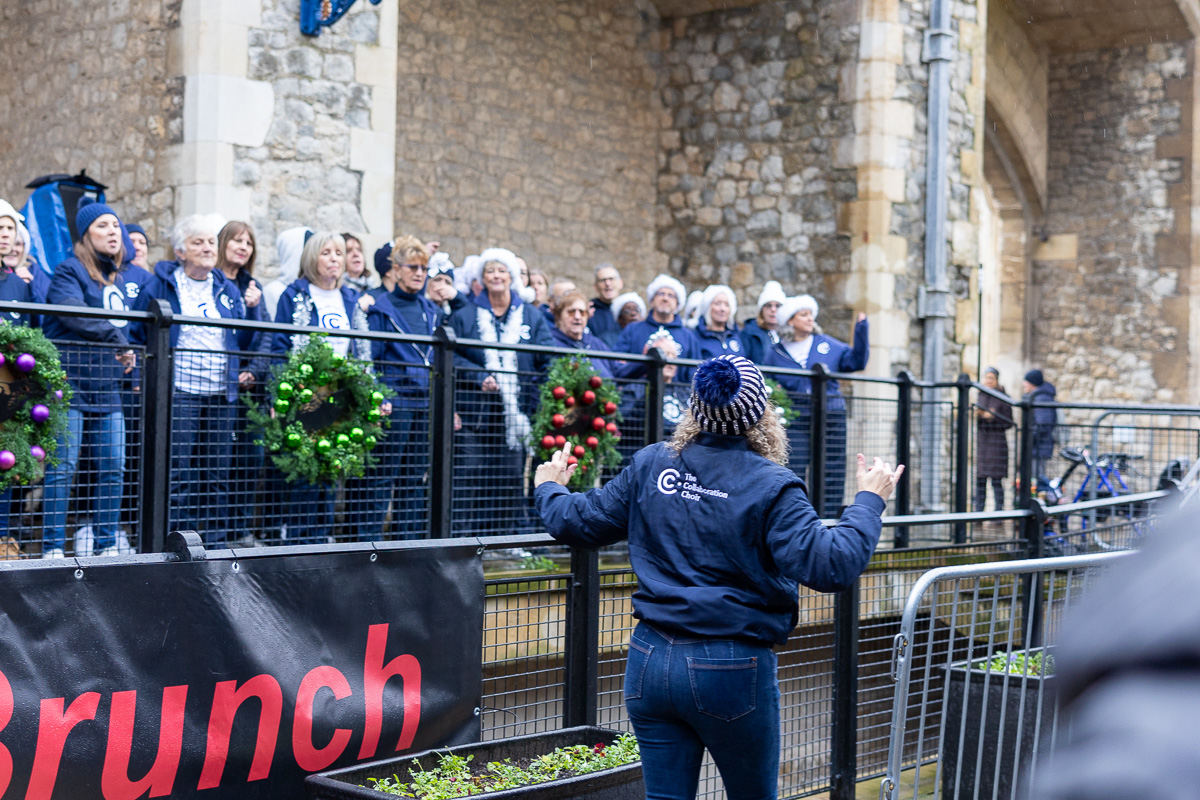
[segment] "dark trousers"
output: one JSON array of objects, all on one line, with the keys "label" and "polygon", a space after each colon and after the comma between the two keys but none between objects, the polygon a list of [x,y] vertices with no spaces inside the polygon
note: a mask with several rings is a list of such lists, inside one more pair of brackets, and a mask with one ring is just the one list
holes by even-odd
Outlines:
[{"label": "dark trousers", "polygon": [[[826,423],[824,433],[825,456],[824,461],[823,502],[819,512],[823,518],[837,518],[844,503],[847,453],[847,418],[844,410],[826,412]],[[799,477],[810,483],[812,454],[811,439],[811,401],[809,395],[792,395],[793,409],[799,414],[787,428],[790,455],[789,466]],[[810,495],[813,488],[810,484]]]},{"label": "dark trousers", "polygon": [[384,520],[390,503],[392,507],[392,529],[397,539],[424,539],[428,530],[428,472],[430,467],[429,428],[425,420],[415,418],[414,411],[397,408],[393,413],[390,427],[374,451],[376,463],[363,477],[346,481],[346,519],[351,539],[362,541],[382,539]]},{"label": "dark trousers", "polygon": [[1004,509],[1005,503],[1005,479],[996,477],[977,477],[975,482],[974,503],[974,511],[978,512],[984,510],[986,502],[986,494],[987,482],[991,481],[996,510]]},{"label": "dark trousers", "polygon": [[171,519],[173,528],[179,530],[195,530],[202,534],[206,544],[221,544],[227,541],[230,519],[229,501],[231,452],[235,407],[224,394],[198,395],[176,392],[173,401],[173,418],[171,486]]},{"label": "dark trousers", "polygon": [[707,748],[720,772],[727,796],[732,800],[772,800],[776,799],[781,736],[776,655],[769,646],[739,641],[673,636],[640,622],[631,637],[624,688],[627,711],[639,743],[648,800],[694,800],[704,752]]}]

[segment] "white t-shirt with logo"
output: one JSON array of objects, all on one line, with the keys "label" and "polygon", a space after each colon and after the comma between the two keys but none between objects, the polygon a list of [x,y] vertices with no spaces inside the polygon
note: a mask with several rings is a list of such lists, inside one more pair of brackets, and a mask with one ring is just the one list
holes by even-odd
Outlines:
[{"label": "white t-shirt with logo", "polygon": [[790,342],[785,345],[785,349],[801,368],[807,368],[807,360],[810,354],[814,337],[810,335],[803,340]]},{"label": "white t-shirt with logo", "polygon": [[[309,291],[314,304],[316,319],[312,321],[323,328],[333,330],[350,330],[350,317],[341,292],[337,288],[329,290],[310,284]],[[350,341],[345,338],[332,337],[326,340],[336,353],[346,357],[348,352]]]},{"label": "white t-shirt with logo", "polygon": [[[224,353],[224,334],[221,328],[198,325],[182,325],[174,358],[174,377],[176,391],[196,395],[210,395],[223,393],[226,389],[227,357]],[[220,318],[211,272],[203,281],[189,278],[181,267],[174,274],[179,291],[182,316]]]}]

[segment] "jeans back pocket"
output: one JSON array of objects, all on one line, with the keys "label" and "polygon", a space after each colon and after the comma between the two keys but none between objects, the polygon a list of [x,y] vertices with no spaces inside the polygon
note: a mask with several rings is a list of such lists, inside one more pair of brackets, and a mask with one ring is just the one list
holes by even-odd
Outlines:
[{"label": "jeans back pocket", "polygon": [[689,657],[687,661],[689,678],[695,703],[699,711],[722,721],[731,721],[756,710],[756,698],[758,657],[750,657],[723,659],[697,658]]},{"label": "jeans back pocket", "polygon": [[642,695],[645,672],[651,655],[654,649],[653,645],[646,644],[635,639],[630,639],[624,687],[625,699],[640,699]]}]

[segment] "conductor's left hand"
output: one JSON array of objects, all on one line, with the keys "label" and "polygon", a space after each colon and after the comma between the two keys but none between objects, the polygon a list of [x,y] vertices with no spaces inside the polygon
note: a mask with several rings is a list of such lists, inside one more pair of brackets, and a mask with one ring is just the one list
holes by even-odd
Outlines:
[{"label": "conductor's left hand", "polygon": [[572,444],[568,442],[561,451],[556,451],[549,461],[545,462],[538,467],[535,473],[534,480],[535,487],[547,482],[555,482],[561,485],[566,486],[578,467],[578,464],[568,464]]}]

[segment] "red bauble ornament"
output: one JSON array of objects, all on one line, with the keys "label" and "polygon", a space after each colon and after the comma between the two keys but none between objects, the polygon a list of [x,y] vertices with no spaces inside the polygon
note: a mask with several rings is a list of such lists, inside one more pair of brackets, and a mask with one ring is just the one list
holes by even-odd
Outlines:
[{"label": "red bauble ornament", "polygon": [[606,421],[601,417],[597,417],[593,419],[592,425],[595,430],[599,431],[605,429]]},{"label": "red bauble ornament", "polygon": [[616,434],[618,431],[618,425],[614,422],[609,422],[606,426],[606,428],[609,433]]},{"label": "red bauble ornament", "polygon": [[554,438],[554,445],[560,448],[566,445],[566,439],[563,435],[559,435]]},{"label": "red bauble ornament", "polygon": [[578,464],[578,459],[574,456],[569,456],[568,459],[568,465]]},{"label": "red bauble ornament", "polygon": [[588,466],[583,464],[580,468],[580,470],[585,474],[588,470]]},{"label": "red bauble ornament", "polygon": [[589,380],[589,386],[594,389],[599,389],[602,384],[602,378],[597,375],[593,375]]},{"label": "red bauble ornament", "polygon": [[575,406],[577,400],[572,396],[567,396],[564,401],[567,408],[571,408]]},{"label": "red bauble ornament", "polygon": [[556,386],[553,390],[553,397],[556,399],[561,400],[565,397],[567,393],[565,388],[561,386]]},{"label": "red bauble ornament", "polygon": [[586,452],[585,448],[581,445],[575,445],[574,452],[575,456],[580,457],[584,456]]},{"label": "red bauble ornament", "polygon": [[616,412],[618,407],[615,403],[610,401],[605,404],[604,409],[605,413],[610,416]]},{"label": "red bauble ornament", "polygon": [[543,437],[541,444],[543,448],[548,449],[554,448],[555,444],[555,439],[552,435],[547,435]]},{"label": "red bauble ornament", "polygon": [[565,422],[565,417],[561,414],[555,414],[552,418],[552,423],[556,428],[560,428],[564,426]]},{"label": "red bauble ornament", "polygon": [[595,449],[598,447],[599,443],[598,439],[595,436],[587,438],[586,443],[589,448]]},{"label": "red bauble ornament", "polygon": [[586,405],[590,405],[594,403],[596,399],[595,392],[588,390],[584,392],[582,398],[582,402]]}]

